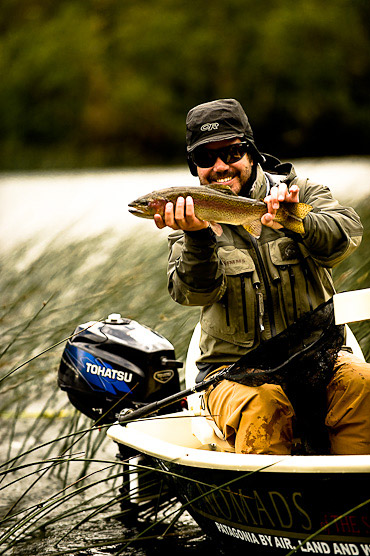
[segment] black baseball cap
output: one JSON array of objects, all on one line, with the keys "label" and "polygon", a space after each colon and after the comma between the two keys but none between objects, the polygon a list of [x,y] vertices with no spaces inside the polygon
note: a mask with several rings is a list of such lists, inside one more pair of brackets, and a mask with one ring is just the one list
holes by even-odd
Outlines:
[{"label": "black baseball cap", "polygon": [[264,161],[264,157],[255,146],[253,132],[246,114],[239,102],[234,99],[220,99],[197,105],[188,112],[186,120],[186,134],[187,152],[190,153],[195,149],[200,146],[211,142],[237,138],[243,139],[250,143],[252,153],[257,161]]}]

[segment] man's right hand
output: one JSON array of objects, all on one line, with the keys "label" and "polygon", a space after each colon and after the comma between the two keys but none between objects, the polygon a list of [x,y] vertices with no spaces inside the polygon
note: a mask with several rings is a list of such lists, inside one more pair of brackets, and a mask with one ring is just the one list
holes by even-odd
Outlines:
[{"label": "man's right hand", "polygon": [[196,231],[207,228],[209,226],[209,222],[196,218],[194,210],[194,203],[192,197],[188,196],[185,200],[183,197],[178,197],[175,208],[171,202],[167,203],[165,207],[165,211],[163,219],[159,214],[154,215],[154,220],[156,225],[160,230],[167,226],[175,230],[181,229],[185,231]]}]

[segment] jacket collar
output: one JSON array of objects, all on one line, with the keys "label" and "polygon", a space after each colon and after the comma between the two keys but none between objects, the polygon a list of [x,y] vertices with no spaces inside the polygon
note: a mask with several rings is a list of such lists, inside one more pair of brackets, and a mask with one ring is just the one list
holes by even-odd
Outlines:
[{"label": "jacket collar", "polygon": [[256,178],[250,190],[250,197],[254,199],[264,199],[269,192],[269,181],[267,177],[263,171],[261,166],[262,165],[258,164],[256,174]]},{"label": "jacket collar", "polygon": [[288,162],[282,162],[277,158],[273,156],[268,154],[264,154],[265,160],[263,164],[263,170],[268,173],[275,177],[275,181],[283,181],[289,184],[293,179],[297,177],[295,169],[292,163]]},{"label": "jacket collar", "polygon": [[250,197],[256,199],[263,199],[269,194],[271,183],[278,183],[283,182],[289,185],[297,176],[295,169],[292,163],[289,162],[281,163],[280,160],[270,155],[265,155],[266,161],[263,165],[263,169],[260,164],[257,165],[256,178],[250,190]]}]

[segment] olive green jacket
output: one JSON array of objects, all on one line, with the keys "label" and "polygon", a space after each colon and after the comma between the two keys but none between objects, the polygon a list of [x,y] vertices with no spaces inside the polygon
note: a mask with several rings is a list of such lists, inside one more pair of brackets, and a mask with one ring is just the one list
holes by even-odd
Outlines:
[{"label": "olive green jacket", "polygon": [[169,235],[170,252],[168,270],[169,291],[173,299],[180,304],[201,307],[201,334],[199,363],[231,363],[260,343],[283,330],[303,314],[331,298],[335,292],[331,269],[357,248],[361,241],[362,229],[360,220],[354,209],[341,206],[332,196],[328,188],[305,179],[297,178],[293,166],[286,164],[278,166],[287,170],[286,175],[278,177],[265,173],[259,165],[256,178],[250,196],[257,199],[264,198],[268,193],[270,184],[280,180],[299,185],[299,201],[312,205],[313,209],[304,220],[305,234],[301,236],[285,229],[275,231],[263,225],[260,239],[255,239],[241,226],[222,225],[223,231],[222,236],[216,236],[210,228],[195,232],[175,232]]}]

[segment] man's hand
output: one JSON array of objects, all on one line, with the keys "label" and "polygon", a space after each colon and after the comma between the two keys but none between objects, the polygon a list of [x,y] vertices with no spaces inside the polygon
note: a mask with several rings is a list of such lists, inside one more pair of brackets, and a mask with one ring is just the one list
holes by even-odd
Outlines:
[{"label": "man's hand", "polygon": [[276,214],[282,201],[295,203],[299,202],[299,187],[296,185],[292,185],[288,191],[288,185],[284,183],[280,183],[279,185],[271,188],[270,196],[265,197],[264,201],[267,205],[267,210],[268,212],[263,215],[261,219],[262,224],[268,227],[270,227],[276,230],[284,227],[279,223],[275,221]]},{"label": "man's hand", "polygon": [[197,231],[208,227],[209,223],[203,220],[199,220],[195,215],[194,210],[194,203],[192,197],[188,196],[185,201],[184,197],[178,197],[176,204],[174,209],[173,203],[168,202],[165,207],[165,211],[163,219],[159,214],[154,215],[154,220],[157,227],[161,229],[167,226],[175,230],[181,229],[185,231]]}]

